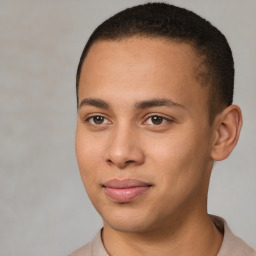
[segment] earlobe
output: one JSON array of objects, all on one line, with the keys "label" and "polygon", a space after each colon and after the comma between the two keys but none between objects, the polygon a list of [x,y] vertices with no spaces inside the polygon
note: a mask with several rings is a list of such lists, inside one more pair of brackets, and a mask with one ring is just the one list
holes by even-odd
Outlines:
[{"label": "earlobe", "polygon": [[220,161],[223,160],[228,157],[236,145],[239,138],[241,128],[242,124],[242,116],[240,108],[236,105],[231,105],[223,110],[221,114],[219,114],[219,115],[216,122],[215,137],[211,154],[211,158],[216,161]]}]

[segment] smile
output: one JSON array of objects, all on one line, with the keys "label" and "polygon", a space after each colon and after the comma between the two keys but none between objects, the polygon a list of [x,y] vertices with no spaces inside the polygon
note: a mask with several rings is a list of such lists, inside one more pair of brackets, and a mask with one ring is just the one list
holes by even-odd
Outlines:
[{"label": "smile", "polygon": [[105,194],[111,199],[115,202],[120,203],[126,203],[131,201],[143,194],[147,191],[153,186],[149,184],[138,180],[132,179],[121,180],[113,179],[115,180],[110,180],[106,182],[103,186]]}]

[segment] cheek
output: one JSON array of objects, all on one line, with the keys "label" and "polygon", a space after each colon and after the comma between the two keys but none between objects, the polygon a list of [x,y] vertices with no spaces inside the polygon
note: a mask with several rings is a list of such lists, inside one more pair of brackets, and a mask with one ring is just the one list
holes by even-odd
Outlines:
[{"label": "cheek", "polygon": [[181,134],[177,136],[171,136],[167,138],[163,142],[158,144],[156,147],[152,148],[151,154],[152,158],[152,164],[155,163],[156,172],[159,174],[160,182],[163,182],[163,187],[167,188],[171,188],[175,191],[181,189],[188,189],[193,187],[201,181],[208,164],[208,159],[207,155],[209,154],[208,149],[206,138],[202,139],[203,135],[204,134],[196,132],[184,133],[183,134],[181,130]]},{"label": "cheek", "polygon": [[77,129],[75,142],[76,154],[78,164],[82,180],[87,189],[87,185],[88,183],[93,184],[96,180],[97,171],[99,160],[99,159],[101,152],[100,153],[101,146],[99,145],[89,136],[82,129],[78,127]]}]

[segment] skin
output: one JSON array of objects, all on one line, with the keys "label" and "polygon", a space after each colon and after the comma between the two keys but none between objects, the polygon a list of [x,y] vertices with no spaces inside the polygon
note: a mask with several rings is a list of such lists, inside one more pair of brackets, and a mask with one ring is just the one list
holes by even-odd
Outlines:
[{"label": "skin", "polygon": [[[217,115],[212,125],[210,125],[208,103],[209,87],[201,85],[195,74],[198,61],[195,53],[189,44],[172,42],[159,39],[138,38],[135,37],[119,41],[99,41],[92,46],[83,64],[78,91],[79,101],[76,140],[76,153],[81,176],[87,192],[95,208],[103,218],[104,226],[102,237],[107,252],[112,255],[217,255],[222,241],[222,234],[217,230],[207,214],[207,194],[210,176],[214,160],[222,160],[230,154],[238,139],[242,121],[240,109],[234,105],[227,108]],[[118,203],[107,197],[102,184],[111,179],[136,179],[152,185],[149,190],[127,203]],[[152,105],[152,100],[160,102],[159,106]],[[158,116],[157,123],[151,117]]]}]

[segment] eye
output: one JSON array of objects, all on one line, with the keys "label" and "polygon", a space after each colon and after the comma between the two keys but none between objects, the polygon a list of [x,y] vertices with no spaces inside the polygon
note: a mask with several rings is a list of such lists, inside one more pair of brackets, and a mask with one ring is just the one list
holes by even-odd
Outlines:
[{"label": "eye", "polygon": [[93,116],[86,119],[86,121],[94,125],[100,125],[105,124],[110,122],[104,117],[99,115],[95,115],[97,116]]},{"label": "eye", "polygon": [[152,115],[154,116],[150,116],[146,121],[148,124],[153,125],[160,125],[168,121],[170,121],[166,118],[158,115]]}]

